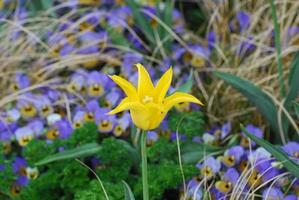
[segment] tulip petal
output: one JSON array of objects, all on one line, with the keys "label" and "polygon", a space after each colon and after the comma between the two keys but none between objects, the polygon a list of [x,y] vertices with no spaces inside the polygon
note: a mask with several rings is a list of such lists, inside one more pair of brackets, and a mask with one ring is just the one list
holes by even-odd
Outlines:
[{"label": "tulip petal", "polygon": [[164,102],[165,108],[167,111],[173,107],[176,104],[184,102],[190,102],[195,103],[201,105],[203,105],[201,101],[200,101],[195,97],[192,95],[186,93],[180,92],[176,92],[171,95],[165,98]]},{"label": "tulip petal", "polygon": [[116,108],[115,108],[108,113],[110,115],[111,115],[121,112],[125,110],[132,109],[143,109],[141,108],[142,104],[140,102],[136,101],[132,101],[132,99],[131,99],[127,97],[128,98],[123,99]]},{"label": "tulip petal", "polygon": [[136,89],[131,83],[124,79],[119,76],[115,75],[111,76],[109,76],[120,88],[121,86],[121,88],[128,97],[138,99],[138,97]]},{"label": "tulip petal", "polygon": [[171,83],[172,79],[173,71],[171,66],[163,75],[158,82],[155,89],[155,97],[157,98],[157,102],[159,103],[162,102],[166,95]]},{"label": "tulip petal", "polygon": [[154,89],[154,87],[151,79],[150,76],[144,66],[139,63],[135,65],[138,69],[138,86],[137,91],[140,98],[142,98],[146,95],[150,95],[148,93],[152,92]]}]

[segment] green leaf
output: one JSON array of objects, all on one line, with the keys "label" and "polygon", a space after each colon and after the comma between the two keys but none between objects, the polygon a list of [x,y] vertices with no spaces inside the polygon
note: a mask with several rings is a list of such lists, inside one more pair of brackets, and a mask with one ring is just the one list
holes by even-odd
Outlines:
[{"label": "green leaf", "polygon": [[278,124],[277,119],[277,110],[271,98],[259,88],[253,84],[249,81],[231,74],[222,72],[215,72],[215,75],[220,78],[243,94],[251,103],[255,105],[270,125],[272,129],[276,134],[275,139],[276,141],[280,141],[280,136]]},{"label": "green leaf", "polygon": [[125,196],[125,200],[135,200],[134,196],[131,189],[128,184],[124,181],[122,181],[122,182],[124,186]]},{"label": "green leaf", "polygon": [[288,111],[291,107],[291,103],[297,96],[298,98],[299,92],[299,56],[299,52],[297,52],[291,65],[291,68],[289,76],[289,90],[285,103],[285,105]]},{"label": "green leaf", "polygon": [[63,151],[53,155],[51,155],[35,163],[36,166],[47,164],[52,162],[57,161],[68,159],[74,159],[74,158],[90,156],[95,154],[101,150],[101,146],[95,143],[89,143],[91,144],[86,144],[82,146],[72,149]]},{"label": "green leaf", "polygon": [[282,150],[276,146],[273,145],[267,141],[263,139],[257,137],[247,131],[242,124],[240,126],[242,130],[248,137],[254,141],[260,146],[266,149],[270,153],[279,161],[280,161],[283,166],[291,173],[298,178],[299,178],[299,165],[288,157],[288,155]]},{"label": "green leaf", "polygon": [[[172,30],[172,14],[174,3],[174,1],[168,0],[167,0],[164,5],[165,6],[161,6],[160,1],[157,2],[156,7],[157,13],[157,17],[164,23]],[[171,53],[172,37],[168,37],[170,36],[163,26],[160,25],[162,24],[158,24],[158,33],[161,41],[163,41],[163,46],[167,53]],[[166,41],[165,38],[168,38]]]},{"label": "green leaf", "polygon": [[299,118],[299,104],[297,103],[296,102],[294,106],[295,108],[295,112],[297,116],[298,120]]},{"label": "green leaf", "polygon": [[105,29],[107,32],[109,36],[109,40],[110,38],[113,44],[122,46],[126,47],[130,47],[131,45],[130,43],[122,34],[111,27],[109,27],[106,25]]},{"label": "green leaf", "polygon": [[181,92],[190,93],[191,90],[194,82],[193,79],[193,70],[191,70],[191,71],[188,78],[187,82],[180,86],[176,91],[177,92]]},{"label": "green leaf", "polygon": [[223,153],[225,150],[225,148],[202,143],[192,143],[185,145],[182,149],[182,159],[183,163],[189,164],[193,164],[196,163],[205,157],[212,154],[214,155]]},{"label": "green leaf", "polygon": [[126,4],[132,9],[133,15],[134,20],[140,29],[151,43],[155,43],[153,30],[148,20],[142,12],[142,9],[138,3],[133,0],[125,0]]},{"label": "green leaf", "polygon": [[169,119],[168,123],[170,130],[174,132],[178,131],[178,133],[186,135],[186,137],[190,140],[195,136],[201,136],[203,132],[204,121],[202,112],[198,111],[194,112],[182,113],[174,111],[171,111],[169,115]]}]

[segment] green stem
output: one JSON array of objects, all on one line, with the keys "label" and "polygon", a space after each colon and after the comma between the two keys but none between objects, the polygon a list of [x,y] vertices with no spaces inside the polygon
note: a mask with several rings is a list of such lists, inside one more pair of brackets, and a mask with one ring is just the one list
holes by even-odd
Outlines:
[{"label": "green stem", "polygon": [[143,130],[141,133],[141,148],[142,166],[142,175],[143,193],[143,200],[149,200],[148,184],[147,163],[147,157],[146,140],[147,132]]},{"label": "green stem", "polygon": [[283,78],[283,70],[282,57],[282,53],[280,39],[280,34],[278,21],[277,17],[276,8],[273,0],[269,0],[270,5],[271,9],[273,22],[275,35],[275,44],[277,56],[277,61],[278,75],[280,91],[280,95],[281,97],[285,97],[285,92],[286,94]]}]

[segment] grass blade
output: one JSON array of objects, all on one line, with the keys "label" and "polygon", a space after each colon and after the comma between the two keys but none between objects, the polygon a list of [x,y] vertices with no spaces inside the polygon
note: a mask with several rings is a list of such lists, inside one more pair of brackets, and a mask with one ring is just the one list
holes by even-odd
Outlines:
[{"label": "grass blade", "polygon": [[126,0],[127,5],[132,9],[133,15],[134,20],[140,29],[151,43],[153,43],[155,42],[154,37],[154,33],[152,28],[148,20],[141,11],[142,9],[138,3],[133,0]]},{"label": "grass blade", "polygon": [[122,181],[124,187],[125,195],[125,200],[135,200],[135,198],[130,187],[129,186],[125,181]]},{"label": "grass blade", "polygon": [[182,92],[189,93],[191,90],[194,82],[193,79],[193,71],[191,71],[189,76],[187,82],[180,86],[176,91],[177,92]]},{"label": "grass blade", "polygon": [[215,75],[220,78],[243,94],[251,103],[255,105],[270,125],[272,129],[276,133],[275,138],[276,141],[280,141],[280,136],[278,124],[277,119],[277,110],[271,98],[259,88],[247,80],[241,78],[228,73],[219,72],[215,72]]},{"label": "grass blade", "polygon": [[67,159],[71,159],[75,158],[82,157],[90,156],[95,154],[101,150],[101,146],[95,143],[90,143],[79,147],[61,152],[57,153],[58,154],[51,155],[35,163],[36,166],[43,165],[56,161],[64,160]]},{"label": "grass blade", "polygon": [[288,157],[288,155],[281,149],[276,146],[273,145],[267,141],[263,139],[257,137],[247,131],[242,124],[240,126],[244,134],[254,141],[255,142],[260,146],[264,148],[274,156],[277,160],[281,162],[282,165],[291,173],[298,178],[299,178],[299,165]]},{"label": "grass blade", "polygon": [[279,26],[277,18],[276,8],[273,0],[269,0],[273,22],[275,35],[275,44],[277,56],[277,61],[278,77],[279,81],[280,93],[281,97],[285,97],[286,92],[285,91],[285,87],[283,79],[282,53],[281,46],[280,37],[280,33]]}]

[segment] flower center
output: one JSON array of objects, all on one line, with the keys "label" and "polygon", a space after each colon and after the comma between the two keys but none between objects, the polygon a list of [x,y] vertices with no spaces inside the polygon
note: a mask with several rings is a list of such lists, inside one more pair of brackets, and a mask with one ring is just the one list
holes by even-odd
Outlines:
[{"label": "flower center", "polygon": [[143,97],[142,102],[145,104],[153,102],[153,97],[149,96],[148,97],[147,95]]}]

